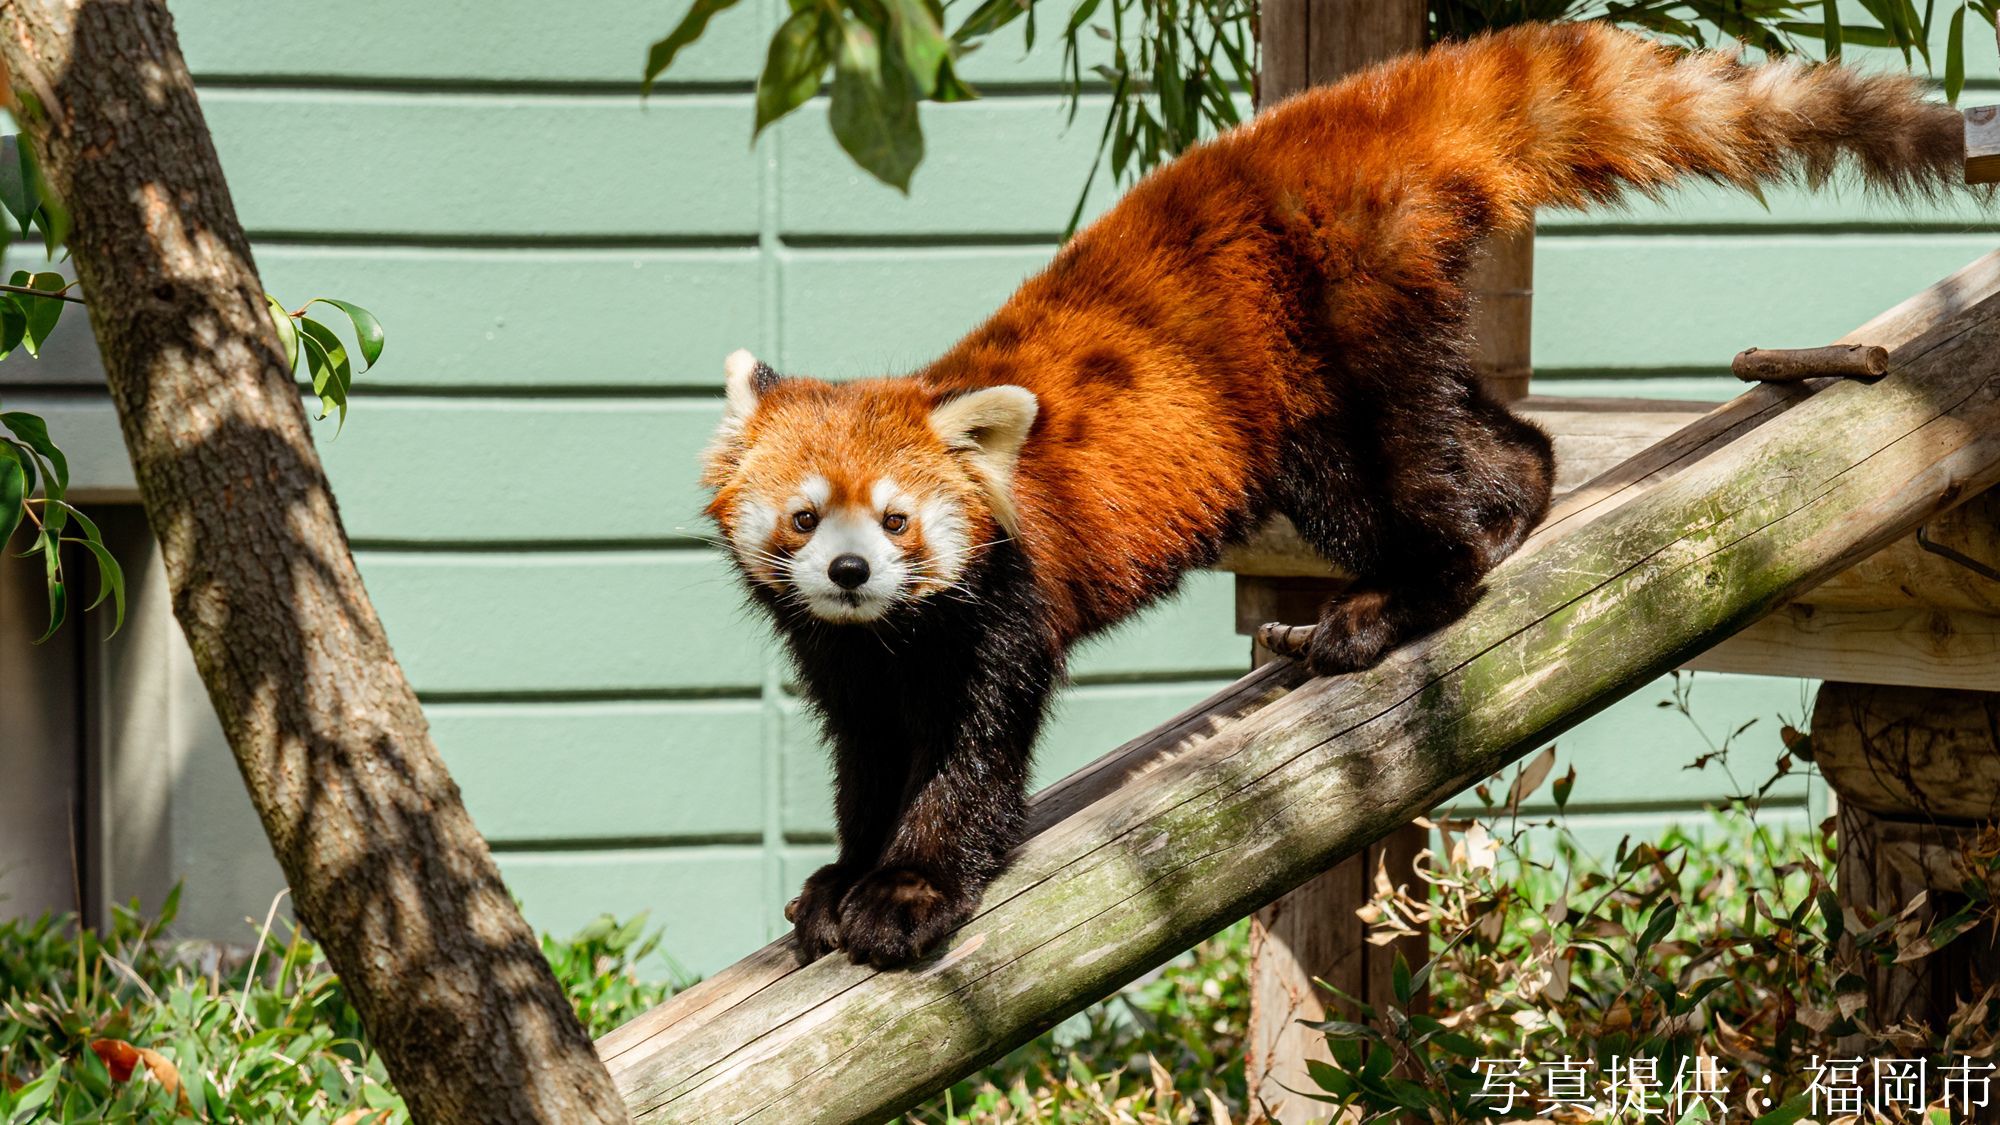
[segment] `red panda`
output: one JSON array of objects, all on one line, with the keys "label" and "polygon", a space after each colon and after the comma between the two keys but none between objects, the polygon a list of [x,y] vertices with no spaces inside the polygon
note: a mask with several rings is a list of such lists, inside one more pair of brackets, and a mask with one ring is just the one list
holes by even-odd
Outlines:
[{"label": "red panda", "polygon": [[923,955],[969,916],[1021,833],[1029,755],[1068,648],[1171,593],[1181,577],[1278,512],[1356,584],[1326,607],[1302,657],[1318,675],[1357,670],[1468,609],[1487,574],[1545,514],[1554,466],[1548,437],[1484,393],[1469,369],[1463,273],[1480,238],[1529,223],[1534,207],[1604,204],[1694,177],[1734,184],[1823,179],[1847,158],[1873,187],[1908,196],[1940,193],[1963,166],[1961,118],[1908,78],[1789,63],[1746,66],[1721,53],[1683,53],[1599,24],[1530,25],[1398,60],[1291,99],[1151,173],[959,344],[912,376],[837,384],[779,375],[741,351],[728,360],[726,415],[705,458],[710,510],[753,596],[774,617],[834,751],[839,852],[786,909],[805,959],[841,948],[855,961],[890,967]]}]

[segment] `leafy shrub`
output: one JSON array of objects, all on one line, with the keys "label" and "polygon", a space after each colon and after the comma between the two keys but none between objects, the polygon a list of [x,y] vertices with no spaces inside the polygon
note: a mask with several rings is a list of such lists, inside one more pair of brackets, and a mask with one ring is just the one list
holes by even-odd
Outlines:
[{"label": "leafy shrub", "polygon": [[[1594,863],[1560,817],[1526,821],[1516,810],[1550,775],[1548,756],[1528,764],[1478,818],[1436,822],[1438,847],[1420,857],[1421,890],[1380,877],[1364,917],[1381,943],[1415,931],[1431,935],[1432,961],[1397,973],[1398,1001],[1372,1008],[1339,996],[1340,1016],[1324,1024],[1331,1061],[1312,1068],[1329,1115],[1347,1111],[1356,1120],[1592,1119],[1582,1108],[1544,1105],[1554,1067],[1570,1063],[1604,1120],[1637,1120],[1603,1104],[1618,1060],[1654,1059],[1662,1085],[1692,1073],[1714,1085],[1714,1101],[1668,1121],[1735,1119],[1789,1125],[1816,1110],[1806,1085],[1836,1059],[1926,1059],[1937,1103],[1947,1065],[1985,1064],[2000,1048],[2000,983],[1969,998],[1940,1029],[1893,1024],[1868,1012],[1863,974],[1868,965],[1918,961],[2000,924],[1991,889],[2000,883],[2000,833],[1976,840],[1961,859],[1961,905],[1928,922],[1920,910],[1874,919],[1840,907],[1828,884],[1834,846],[1827,827],[1772,822],[1758,807],[1768,782],[1713,814],[1708,825],[1620,845],[1608,863]],[[155,920],[120,910],[106,933],[78,932],[68,918],[0,924],[0,1122],[153,1119],[184,1111],[199,1118],[360,1125],[406,1117],[338,984],[312,944],[288,926],[267,927],[250,950],[162,942],[174,902]],[[1231,1124],[1246,1117],[1247,926],[1241,923],[909,1113],[910,1125]],[[634,968],[658,952],[642,921],[604,918],[565,941],[544,938],[545,952],[591,1034],[603,1034],[672,992]],[[1700,764],[1727,767],[1731,739],[1722,739]],[[1574,784],[1574,775],[1554,780],[1558,807]],[[1480,1060],[1523,1064],[1499,1078]],[[1802,756],[1810,743],[1788,728],[1786,744]],[[1513,1105],[1488,1096],[1511,1088]]]},{"label": "leafy shrub", "polygon": [[[320,1125],[357,1125],[407,1119],[380,1060],[365,1042],[357,1015],[314,944],[282,919],[264,927],[248,950],[161,940],[177,906],[177,890],[154,919],[142,919],[135,907],[117,910],[106,933],[78,929],[69,916],[0,923],[0,1122],[170,1119],[178,1113],[213,1121],[291,1121]],[[674,986],[643,980],[634,967],[658,947],[642,916],[621,924],[605,916],[568,940],[543,937],[543,949],[587,1028],[596,1036],[666,998]]]},{"label": "leafy shrub", "polygon": [[[2000,847],[1983,840],[1960,858],[1963,905],[1931,923],[1914,904],[1895,917],[1862,917],[1839,903],[1829,883],[1835,847],[1828,829],[1775,828],[1759,819],[1754,796],[1714,815],[1706,832],[1670,831],[1654,843],[1621,843],[1608,866],[1591,865],[1560,820],[1525,826],[1506,814],[1486,821],[1438,822],[1443,847],[1420,857],[1421,895],[1378,878],[1377,898],[1364,912],[1382,943],[1412,932],[1429,933],[1436,953],[1429,965],[1397,973],[1397,1002],[1373,1008],[1346,997],[1347,1017],[1322,1023],[1334,1062],[1314,1069],[1325,1099],[1367,1121],[1419,1118],[1441,1122],[1515,1119],[1688,1121],[1733,1119],[1785,1125],[1809,1117],[1846,1119],[1836,1107],[1862,1104],[1889,1120],[1961,1120],[1963,1096],[1978,1084],[2000,1042],[1995,985],[1966,998],[1943,1028],[1879,1019],[1867,1008],[1865,968],[1921,960],[2000,921],[1991,890],[2000,883]],[[1922,1098],[1899,1106],[1875,1089],[1875,1063],[1912,1065],[1921,1059],[1929,1079]],[[1559,863],[1535,856],[1530,841],[1553,838]],[[1788,729],[1788,744],[1804,751],[1806,740]],[[1430,997],[1412,1002],[1428,982]]]}]

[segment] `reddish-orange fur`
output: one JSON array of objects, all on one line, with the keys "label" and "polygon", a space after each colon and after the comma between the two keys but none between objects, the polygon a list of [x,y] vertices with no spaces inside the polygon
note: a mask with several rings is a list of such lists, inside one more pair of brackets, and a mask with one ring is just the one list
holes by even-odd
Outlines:
[{"label": "reddish-orange fur", "polygon": [[[1357,576],[1355,589],[1326,608],[1305,659],[1317,673],[1351,671],[1470,606],[1484,576],[1544,514],[1553,470],[1548,439],[1481,391],[1469,367],[1462,274],[1479,238],[1529,222],[1534,207],[1591,205],[1695,176],[1747,186],[1794,176],[1816,182],[1845,157],[1879,190],[1933,192],[1958,177],[1963,152],[1960,118],[1908,79],[1786,64],[1748,69],[1719,54],[1686,55],[1596,24],[1525,27],[1394,62],[1289,101],[1148,176],[967,338],[913,377],[838,385],[750,373],[748,354],[732,360],[731,413],[711,450],[705,480],[755,595],[776,617],[835,753],[842,856],[809,879],[793,912],[807,957],[835,947],[880,966],[911,960],[964,919],[1020,834],[1029,750],[1070,644],[1133,614],[1274,512],[1289,516],[1310,545]],[[815,513],[867,531],[893,517],[872,495],[887,475],[921,507],[884,566],[935,579],[864,624],[808,612],[794,599],[801,574],[825,584],[818,555],[846,541],[811,529]],[[940,579],[924,543],[969,544],[962,572]],[[1005,535],[1010,497],[1018,533]]]},{"label": "reddish-orange fur", "polygon": [[[1165,577],[1197,563],[1275,471],[1283,428],[1324,411],[1333,390],[1296,343],[1324,327],[1349,366],[1397,363],[1394,325],[1459,303],[1465,255],[1480,236],[1530,222],[1533,208],[1611,202],[1627,187],[1650,193],[1690,175],[1741,184],[1826,175],[1847,152],[1875,186],[1923,191],[1957,173],[1963,145],[1957,113],[1923,100],[1916,80],[1827,67],[1746,68],[1719,54],[1688,55],[1600,24],[1533,25],[1405,58],[1291,99],[1145,179],[964,341],[917,376],[927,390],[1015,382],[1038,395],[1043,413],[1022,458],[1014,492],[1039,582],[1060,607],[1067,637],[1123,617]],[[1290,303],[1300,270],[1324,272],[1324,299],[1304,309]]]}]

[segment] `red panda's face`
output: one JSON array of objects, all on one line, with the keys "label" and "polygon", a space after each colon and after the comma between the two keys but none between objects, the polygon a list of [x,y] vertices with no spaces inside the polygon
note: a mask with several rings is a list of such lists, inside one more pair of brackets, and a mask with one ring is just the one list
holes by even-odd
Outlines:
[{"label": "red panda's face", "polygon": [[958,587],[982,549],[1007,531],[1013,517],[1006,490],[1018,447],[1034,417],[1035,398],[1020,387],[987,388],[940,403],[912,380],[882,380],[841,385],[778,377],[743,352],[730,358],[729,406],[708,452],[704,481],[715,494],[709,509],[745,576],[824,621],[847,624],[877,621],[903,606]]}]

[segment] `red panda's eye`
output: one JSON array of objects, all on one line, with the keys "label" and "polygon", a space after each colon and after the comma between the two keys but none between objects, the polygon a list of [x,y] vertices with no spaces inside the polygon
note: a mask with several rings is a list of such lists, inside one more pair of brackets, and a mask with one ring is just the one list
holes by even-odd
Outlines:
[{"label": "red panda's eye", "polygon": [[793,514],[792,521],[795,529],[803,533],[810,533],[817,526],[817,517],[815,513],[809,510],[802,510]]},{"label": "red panda's eye", "polygon": [[885,516],[883,520],[883,527],[889,534],[896,535],[900,534],[907,528],[908,516],[898,513],[892,513]]}]

